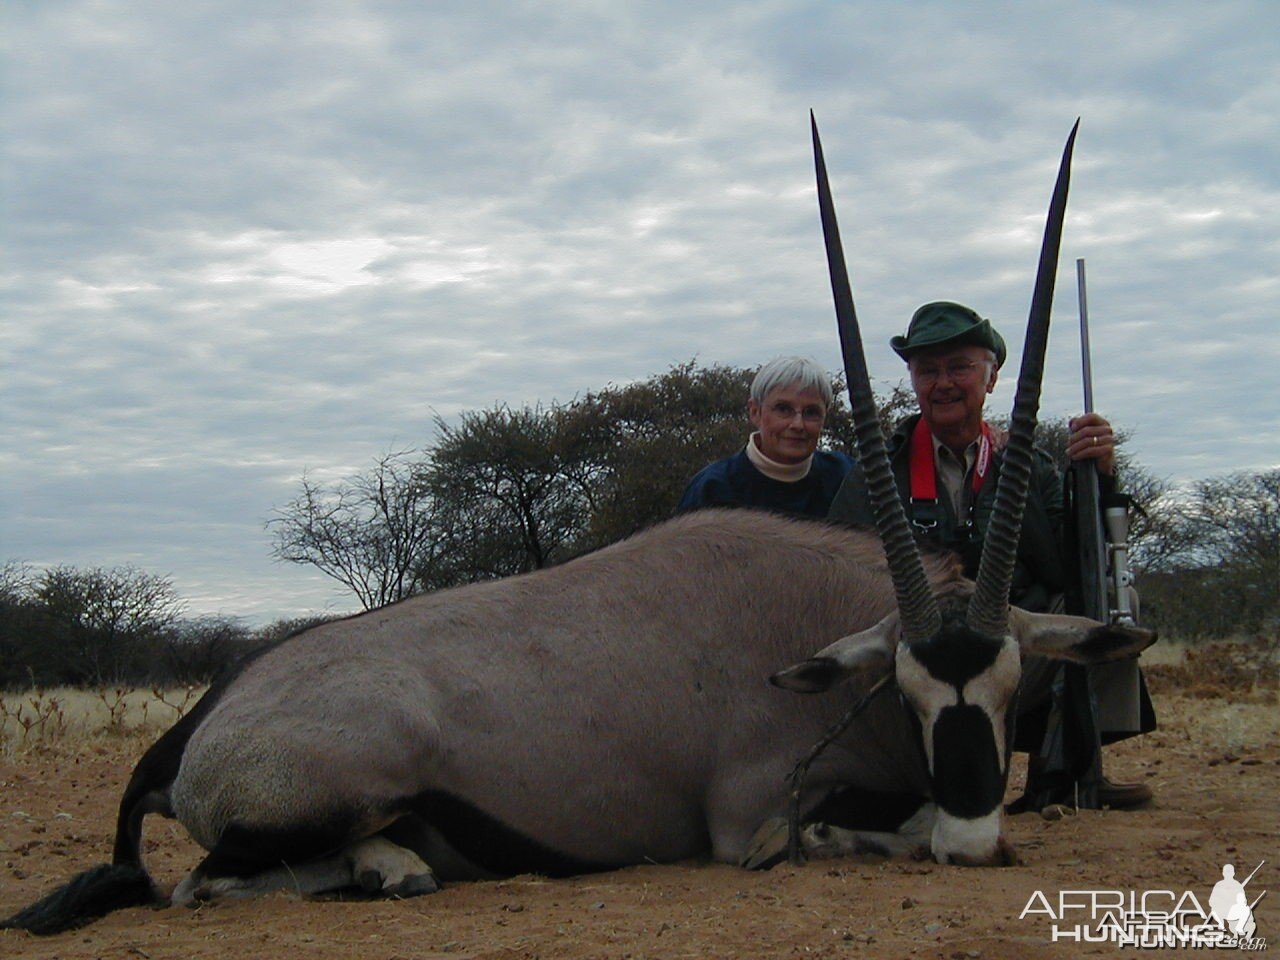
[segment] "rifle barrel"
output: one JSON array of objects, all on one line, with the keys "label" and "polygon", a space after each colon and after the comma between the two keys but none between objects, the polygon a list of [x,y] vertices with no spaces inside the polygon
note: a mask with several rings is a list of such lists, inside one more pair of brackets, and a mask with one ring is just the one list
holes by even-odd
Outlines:
[{"label": "rifle barrel", "polygon": [[1091,414],[1094,410],[1090,344],[1089,338],[1085,267],[1085,260],[1079,257],[1076,261],[1080,325],[1080,332],[1083,372],[1084,412]]},{"label": "rifle barrel", "polygon": [[1247,885],[1247,884],[1253,877],[1261,867],[1263,865],[1266,863],[1265,859],[1260,862],[1243,882],[1241,886]]}]

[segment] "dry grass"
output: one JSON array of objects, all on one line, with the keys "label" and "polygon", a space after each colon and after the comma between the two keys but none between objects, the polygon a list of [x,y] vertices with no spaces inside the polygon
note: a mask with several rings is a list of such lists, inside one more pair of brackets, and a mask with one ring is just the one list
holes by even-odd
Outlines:
[{"label": "dry grass", "polygon": [[1254,637],[1189,645],[1172,643],[1158,644],[1142,656],[1142,660],[1149,687],[1153,692],[1174,693],[1198,699],[1231,701],[1237,703],[1275,704],[1280,701],[1280,637],[1259,635]]},{"label": "dry grass", "polygon": [[[128,689],[120,687],[96,689],[58,688],[0,695],[0,753],[10,756],[19,751],[75,745],[82,742],[112,738],[154,739],[195,704],[208,687],[200,686],[171,689]],[[1248,705],[1280,703],[1280,637],[1259,637],[1195,644],[1161,642],[1143,654],[1142,662],[1151,692],[1170,697],[1217,702],[1221,748],[1227,754],[1238,752],[1261,733],[1253,729],[1261,715],[1245,709]]]},{"label": "dry grass", "polygon": [[47,690],[39,689],[0,696],[0,750],[7,755],[20,751],[74,744],[93,739],[139,737],[152,738],[170,726],[195,704],[206,688],[202,686],[171,689],[138,690],[120,687],[96,689],[58,688]]},{"label": "dry grass", "polygon": [[[1280,711],[1258,707],[1273,707],[1280,702],[1280,636],[1260,636],[1199,643],[1160,642],[1142,654],[1142,667],[1150,690],[1158,702],[1160,732],[1151,738],[1170,735],[1201,744],[1209,766],[1251,762],[1251,758],[1280,741]],[[1143,737],[1133,742],[1139,745],[1150,738]]]}]

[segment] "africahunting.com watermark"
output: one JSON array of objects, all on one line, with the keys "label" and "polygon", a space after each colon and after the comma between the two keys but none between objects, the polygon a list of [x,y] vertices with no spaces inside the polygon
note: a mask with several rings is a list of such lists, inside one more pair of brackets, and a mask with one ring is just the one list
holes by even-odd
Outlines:
[{"label": "africahunting.com watermark", "polygon": [[1118,947],[1149,949],[1187,948],[1194,949],[1214,948],[1261,951],[1267,947],[1266,938],[1258,935],[1253,910],[1267,891],[1245,890],[1264,863],[1264,859],[1242,882],[1236,879],[1233,864],[1222,866],[1222,879],[1216,882],[1204,903],[1190,890],[1064,890],[1048,895],[1038,889],[1031,894],[1018,919],[1025,921],[1039,919],[1049,924],[1048,936],[1052,942],[1111,943]]}]

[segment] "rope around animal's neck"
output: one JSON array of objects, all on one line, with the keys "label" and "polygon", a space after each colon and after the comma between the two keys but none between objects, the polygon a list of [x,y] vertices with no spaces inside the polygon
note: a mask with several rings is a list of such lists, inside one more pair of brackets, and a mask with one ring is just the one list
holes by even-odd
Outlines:
[{"label": "rope around animal's neck", "polygon": [[892,668],[875,683],[859,700],[854,703],[838,722],[828,729],[807,755],[798,762],[790,774],[791,790],[788,817],[788,860],[793,866],[804,863],[800,834],[800,801],[805,778],[811,765],[826,747],[839,737],[882,690],[891,685],[895,675]]}]

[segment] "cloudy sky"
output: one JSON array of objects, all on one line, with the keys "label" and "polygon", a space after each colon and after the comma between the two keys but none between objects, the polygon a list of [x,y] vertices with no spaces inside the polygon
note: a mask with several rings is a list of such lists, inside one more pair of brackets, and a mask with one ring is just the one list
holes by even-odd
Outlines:
[{"label": "cloudy sky", "polygon": [[[1020,340],[1053,173],[1070,123],[1081,117],[1043,413],[1062,416],[1080,407],[1074,259],[1087,259],[1098,408],[1132,433],[1135,459],[1173,481],[1279,465],[1280,4],[1259,2],[588,2],[183,2],[11,0],[3,11],[3,321],[0,327],[0,561],[137,567],[170,576],[192,611],[264,619],[353,605],[317,573],[272,562],[265,520],[293,494],[303,473],[324,481],[368,467],[380,453],[431,443],[434,419],[496,404],[546,402],[657,373],[682,360],[752,365],[781,352],[809,354],[834,371],[840,365],[813,188],[807,111],[819,117],[873,376],[886,387],[902,373],[885,342],[926,299],[966,301]],[[1006,410],[1013,394],[1004,383],[993,403]]]}]

